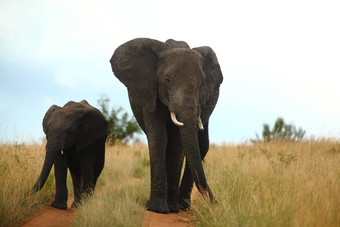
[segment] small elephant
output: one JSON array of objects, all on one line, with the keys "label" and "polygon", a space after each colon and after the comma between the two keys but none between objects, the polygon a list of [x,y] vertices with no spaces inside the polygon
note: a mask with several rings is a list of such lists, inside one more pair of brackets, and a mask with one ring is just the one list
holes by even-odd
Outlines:
[{"label": "small elephant", "polygon": [[62,107],[53,104],[48,110],[43,119],[43,130],[46,135],[47,140],[46,149],[46,156],[40,176],[33,188],[33,192],[39,191],[45,183],[49,174],[53,164],[54,164],[56,187],[55,199],[50,206],[61,209],[67,209],[68,192],[66,187],[67,169],[68,167],[72,177],[74,192],[74,201],[71,207],[77,207],[80,203],[83,194],[92,194],[94,190],[97,180],[104,166],[105,150],[105,146],[108,124],[101,112],[97,109],[88,104],[86,100],[79,102],[70,101]]},{"label": "small elephant", "polygon": [[[201,162],[207,153],[209,146],[209,139],[208,132],[209,118],[213,111],[217,102],[219,94],[219,87],[223,80],[222,73],[215,53],[210,47],[206,46],[191,49],[186,42],[170,39],[164,42],[146,38],[138,38],[124,43],[116,49],[110,61],[113,73],[127,88],[131,107],[137,121],[147,136],[150,154],[151,174],[151,191],[150,198],[146,206],[148,210],[161,213],[177,212],[181,209],[186,210],[190,208],[190,196],[194,181],[200,192],[204,195],[208,195],[211,200],[215,201],[213,194],[209,188]],[[186,159],[186,164],[180,188],[179,184],[184,155]]]}]

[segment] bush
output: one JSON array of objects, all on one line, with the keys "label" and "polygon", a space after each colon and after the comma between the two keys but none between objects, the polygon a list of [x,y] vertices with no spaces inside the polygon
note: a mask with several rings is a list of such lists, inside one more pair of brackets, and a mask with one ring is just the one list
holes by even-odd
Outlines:
[{"label": "bush", "polygon": [[[306,131],[301,128],[297,129],[294,125],[290,124],[286,124],[283,119],[284,118],[278,118],[276,121],[274,126],[272,130],[270,130],[270,128],[269,124],[265,124],[263,125],[262,136],[262,141],[267,142],[274,140],[289,141],[298,141],[302,140],[304,136]],[[256,135],[257,139],[252,141],[261,141],[257,133]]]},{"label": "bush", "polygon": [[108,129],[107,133],[108,137],[107,142],[112,145],[118,141],[124,143],[128,143],[132,138],[133,140],[135,134],[141,133],[141,129],[133,116],[130,117],[127,112],[124,111],[122,107],[120,107],[117,109],[112,108],[109,112],[109,98],[103,94],[98,101],[98,104],[100,109],[108,123]]}]

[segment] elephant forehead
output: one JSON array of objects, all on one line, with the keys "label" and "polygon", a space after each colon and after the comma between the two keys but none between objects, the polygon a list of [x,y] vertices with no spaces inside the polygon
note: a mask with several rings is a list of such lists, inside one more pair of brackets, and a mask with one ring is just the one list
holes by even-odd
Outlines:
[{"label": "elephant forehead", "polygon": [[78,115],[80,114],[81,110],[81,109],[63,108],[62,109],[55,111],[52,115],[50,119],[50,122],[66,122],[71,123],[76,120]]},{"label": "elephant forehead", "polygon": [[161,60],[173,60],[179,62],[181,62],[178,60],[181,60],[197,62],[201,61],[201,55],[197,52],[193,50],[186,48],[173,48],[171,49],[166,51],[161,54],[160,57]]},{"label": "elephant forehead", "polygon": [[80,109],[88,107],[89,105],[86,100],[81,100],[83,101],[79,102],[70,101],[63,106],[63,109]]},{"label": "elephant forehead", "polygon": [[[184,50],[185,51],[176,51],[169,54],[160,59],[160,65],[159,63],[158,73],[161,74],[173,74],[171,73],[180,74],[192,73],[199,74],[203,74],[201,62],[199,58],[198,59],[197,54],[190,51],[189,52]],[[175,49],[179,49],[181,48],[177,48]]]}]

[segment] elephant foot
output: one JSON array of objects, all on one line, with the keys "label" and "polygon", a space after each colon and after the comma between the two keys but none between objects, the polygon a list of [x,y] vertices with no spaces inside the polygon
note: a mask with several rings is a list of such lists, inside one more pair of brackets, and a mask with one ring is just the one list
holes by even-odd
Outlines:
[{"label": "elephant foot", "polygon": [[81,204],[81,202],[79,201],[74,201],[71,206],[71,208],[78,208]]},{"label": "elephant foot", "polygon": [[169,209],[167,204],[164,200],[160,199],[151,199],[146,203],[147,210],[159,213],[163,213],[165,214],[169,213]]},{"label": "elephant foot", "polygon": [[208,187],[205,193],[204,191],[203,193],[201,192],[203,196],[204,196],[206,197],[207,195],[211,203],[215,204],[219,202],[218,201],[212,192],[209,187]]},{"label": "elephant foot", "polygon": [[210,198],[210,202],[214,204],[218,204],[218,201],[215,196],[211,195],[209,196]]},{"label": "elephant foot", "polygon": [[181,200],[180,198],[179,204],[179,208],[182,210],[186,211],[190,209],[191,203],[190,198],[186,199],[182,198]]},{"label": "elephant foot", "polygon": [[54,200],[51,205],[53,207],[59,209],[67,210],[67,203],[66,201],[62,201]]},{"label": "elephant foot", "polygon": [[171,202],[168,201],[168,206],[170,214],[171,213],[179,213],[180,208],[178,203],[177,201]]},{"label": "elephant foot", "polygon": [[180,209],[186,211],[190,209],[191,205],[191,187],[190,190],[183,192],[180,191],[179,194],[179,203],[178,201]]}]

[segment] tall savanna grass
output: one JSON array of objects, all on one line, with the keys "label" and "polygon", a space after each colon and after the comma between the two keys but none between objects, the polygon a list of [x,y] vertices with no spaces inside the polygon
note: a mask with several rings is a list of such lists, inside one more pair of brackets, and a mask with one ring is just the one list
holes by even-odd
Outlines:
[{"label": "tall savanna grass", "polygon": [[201,226],[340,226],[340,143],[332,140],[311,140],[303,142],[282,142],[260,143],[249,145],[227,146],[220,146],[212,147],[206,158],[205,165],[208,181],[220,202],[216,204],[211,204],[199,196],[193,204],[192,213],[197,224]]},{"label": "tall savanna grass", "polygon": [[26,144],[16,144],[12,145],[2,144],[0,146],[0,226],[14,226],[19,225],[22,221],[31,216],[44,205],[50,203],[54,195],[54,177],[53,172],[49,176],[44,188],[38,194],[31,195],[30,191],[33,185],[38,178],[42,167],[45,155],[44,150],[44,145],[38,144],[24,145]]},{"label": "tall savanna grass", "polygon": [[[199,226],[340,226],[340,142],[325,139],[299,142],[277,142],[220,146],[212,145],[204,163],[209,185],[218,199],[218,203],[212,204],[199,194],[191,206],[192,222]],[[94,196],[86,199],[82,206],[76,210],[72,225],[77,226],[141,226],[142,218],[145,212],[145,204],[148,198],[150,189],[150,176],[148,150],[146,145],[139,145],[129,146],[121,145],[106,148],[106,157],[104,170],[98,180]],[[44,145],[35,144],[31,145],[15,145],[1,144],[0,149],[0,216],[1,226],[14,226],[18,225],[31,216],[44,205],[48,205],[53,201],[55,189],[53,171],[42,191],[32,196],[29,192],[39,175],[45,155]],[[72,185],[69,179],[68,186],[72,195]]]},{"label": "tall savanna grass", "polygon": [[142,218],[145,212],[145,205],[149,196],[150,184],[150,165],[147,145],[139,144],[141,145],[129,146],[123,145],[107,146],[106,153],[105,167],[97,183],[96,190],[94,196],[90,198],[77,210],[73,224],[76,226],[141,226],[142,222]]},{"label": "tall savanna grass", "polygon": [[[148,151],[146,145],[142,145],[129,146],[123,145],[107,146],[106,151],[106,155],[105,166],[101,175],[98,180],[94,196],[86,199],[82,206],[76,210],[74,219],[72,224],[75,226],[136,226],[141,225],[142,217],[145,211],[145,206],[149,193],[149,185],[150,183]],[[18,226],[45,206],[49,206],[54,199],[55,189],[54,171],[52,170],[42,190],[32,195],[30,191],[33,185],[37,180],[41,170],[45,156],[45,144],[40,145],[36,144],[27,145],[23,144],[1,144],[0,150],[0,226]],[[70,196],[73,196],[72,183],[70,175],[68,175],[68,187]]]}]

